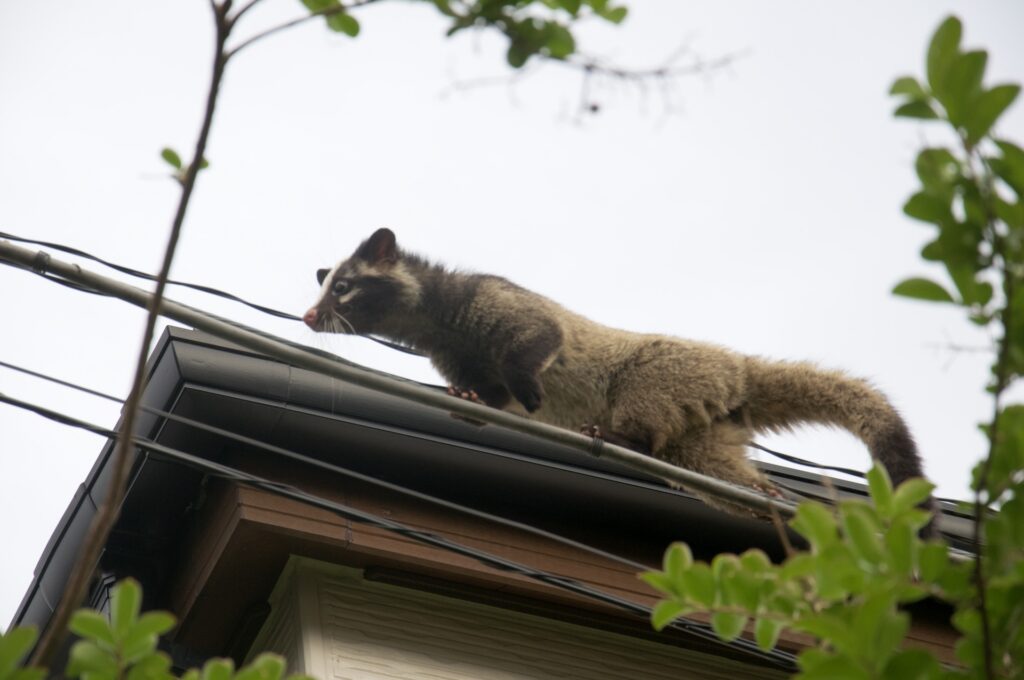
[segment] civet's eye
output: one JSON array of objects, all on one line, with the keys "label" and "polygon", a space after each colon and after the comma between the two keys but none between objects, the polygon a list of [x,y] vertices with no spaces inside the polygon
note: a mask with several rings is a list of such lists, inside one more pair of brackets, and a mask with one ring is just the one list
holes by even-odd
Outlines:
[{"label": "civet's eye", "polygon": [[338,279],[340,280],[335,281],[332,287],[332,294],[337,297],[344,295],[349,290],[350,286],[349,281],[342,279]]}]

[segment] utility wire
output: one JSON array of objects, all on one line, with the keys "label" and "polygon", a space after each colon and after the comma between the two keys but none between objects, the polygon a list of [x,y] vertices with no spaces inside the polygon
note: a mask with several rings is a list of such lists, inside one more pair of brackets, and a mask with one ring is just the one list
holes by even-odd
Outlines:
[{"label": "utility wire", "polygon": [[[649,570],[650,566],[530,525],[479,510],[421,492],[281,447],[183,416],[140,404],[140,409],[150,414],[213,434],[314,467],[367,483],[461,513],[513,528],[580,550],[638,571]],[[123,400],[108,394],[23,367],[0,360],[0,366],[115,403],[123,405]]]},{"label": "utility wire", "polygon": [[[650,617],[650,608],[618,596],[588,586],[572,578],[556,575],[455,542],[430,532],[415,529],[403,524],[301,490],[295,487],[251,474],[230,466],[216,463],[183,451],[162,445],[134,435],[131,440],[137,447],[210,474],[324,509],[344,518],[393,533],[411,540],[472,559],[491,568],[516,574],[640,616]],[[735,648],[790,671],[796,668],[794,655],[777,649],[765,652],[752,641],[742,638],[726,644],[703,624],[677,619],[670,627],[719,644]],[[119,439],[119,433],[56,411],[0,393],[0,402],[30,411],[58,423],[85,430],[109,439]]]}]

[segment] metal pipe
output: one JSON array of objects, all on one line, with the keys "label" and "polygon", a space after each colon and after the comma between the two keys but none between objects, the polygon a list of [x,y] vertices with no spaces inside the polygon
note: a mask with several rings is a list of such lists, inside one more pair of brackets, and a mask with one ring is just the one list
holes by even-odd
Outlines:
[{"label": "metal pipe", "polygon": [[[542,438],[588,454],[612,460],[637,470],[662,478],[692,491],[699,491],[763,513],[775,511],[782,517],[793,517],[795,506],[730,483],[681,468],[620,446],[594,439],[572,431],[464,400],[418,385],[298,348],[263,332],[257,332],[164,298],[159,311],[161,315],[283,362],[390,395],[445,410],[470,419],[504,427],[514,431]],[[43,275],[49,274],[123,300],[145,309],[152,296],[148,292],[56,259],[43,251],[33,251],[0,239],[0,260]]]}]

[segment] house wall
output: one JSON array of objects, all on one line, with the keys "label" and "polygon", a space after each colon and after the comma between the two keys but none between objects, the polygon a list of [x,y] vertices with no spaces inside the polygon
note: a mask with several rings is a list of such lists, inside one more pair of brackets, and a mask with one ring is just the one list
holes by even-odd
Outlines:
[{"label": "house wall", "polygon": [[643,677],[647,680],[774,678],[784,674],[711,655],[481,604],[364,580],[360,570],[292,557],[270,599],[273,611],[253,645],[250,657],[261,651],[274,651],[288,658],[290,672],[304,672],[322,680],[393,680],[397,678],[441,680],[618,680]]}]

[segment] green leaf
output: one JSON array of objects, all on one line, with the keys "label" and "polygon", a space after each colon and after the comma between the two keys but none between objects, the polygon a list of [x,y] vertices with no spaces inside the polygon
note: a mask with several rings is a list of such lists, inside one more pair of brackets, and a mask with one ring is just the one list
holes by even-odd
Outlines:
[{"label": "green leaf", "polygon": [[651,615],[652,626],[659,632],[676,619],[692,610],[678,601],[664,600],[659,602],[653,609]]},{"label": "green leaf", "polygon": [[851,644],[853,635],[848,621],[842,619],[834,614],[828,612],[806,616],[793,624],[793,628],[808,633],[828,642],[841,652],[847,653],[856,645]]},{"label": "green leaf", "polygon": [[982,627],[982,622],[980,612],[976,609],[963,609],[954,613],[951,620],[954,626],[961,632],[968,635],[975,634],[980,634]]},{"label": "green leaf", "polygon": [[280,680],[284,673],[285,669],[285,662],[284,658],[276,654],[270,653],[262,653],[247,666],[239,670],[235,676],[234,680]]},{"label": "green leaf", "polygon": [[905,76],[897,79],[890,88],[890,95],[907,95],[911,101],[927,100],[929,95],[915,77]]},{"label": "green leaf", "polygon": [[938,661],[929,653],[920,649],[899,651],[890,659],[884,668],[882,675],[883,680],[936,680],[942,676]]},{"label": "green leaf", "polygon": [[656,590],[662,593],[672,596],[676,595],[678,591],[675,581],[666,574],[659,571],[650,571],[639,574],[639,578]]},{"label": "green leaf", "polygon": [[960,177],[960,167],[959,162],[949,150],[944,148],[926,148],[919,153],[915,162],[915,169],[926,193],[939,196],[949,203],[954,185]]},{"label": "green leaf", "polygon": [[665,554],[663,561],[663,568],[665,573],[671,578],[675,579],[693,564],[693,560],[692,553],[688,545],[679,541],[670,545]]},{"label": "green leaf", "polygon": [[796,512],[795,516],[790,522],[790,526],[810,542],[814,551],[819,551],[837,539],[837,524],[832,512],[819,503],[813,501],[801,503]]},{"label": "green leaf", "polygon": [[581,7],[581,0],[557,0],[557,4],[575,17],[578,14]]},{"label": "green leaf", "polygon": [[323,12],[331,8],[339,5],[338,0],[302,0],[303,5],[312,13],[316,13]]},{"label": "green leaf", "polygon": [[208,660],[204,665],[202,671],[202,680],[232,680],[234,665],[230,659],[216,658]]},{"label": "green leaf", "polygon": [[611,8],[602,13],[601,16],[612,23],[619,24],[627,17],[628,12],[628,8],[624,6]]},{"label": "green leaf", "polygon": [[1006,140],[995,140],[996,145],[1002,152],[1002,158],[989,160],[998,162],[993,164],[994,169],[1000,178],[1010,185],[1019,197],[1024,197],[1024,149]]},{"label": "green leaf", "polygon": [[755,639],[759,647],[766,651],[773,649],[777,642],[780,634],[783,627],[782,623],[772,620],[761,618],[756,621],[754,630],[755,634]]},{"label": "green leaf", "polygon": [[704,563],[694,563],[690,569],[680,575],[679,582],[680,591],[689,599],[705,607],[710,607],[715,603],[716,588],[715,579],[710,567]]},{"label": "green leaf", "polygon": [[939,284],[927,279],[919,277],[915,277],[903,281],[895,286],[892,292],[896,295],[922,300],[940,302],[956,302],[951,294]]},{"label": "green leaf", "polygon": [[853,592],[860,592],[863,588],[865,573],[860,567],[852,549],[846,541],[836,541],[822,550],[818,557],[814,576],[815,580],[814,586],[820,599],[830,601],[844,599]]},{"label": "green leaf", "polygon": [[86,640],[81,640],[72,645],[67,668],[67,675],[76,676],[88,673],[94,680],[111,680],[118,675],[118,664],[114,654],[110,651],[102,649],[93,642]]},{"label": "green leaf", "polygon": [[[865,670],[858,666],[854,660],[842,655],[829,654],[817,649],[808,649],[801,653],[799,660],[802,670],[795,680],[871,680],[871,676]],[[812,665],[804,661],[809,657],[815,659]]]},{"label": "green leaf", "polygon": [[564,26],[556,22],[550,21],[545,23],[540,35],[540,39],[542,43],[541,52],[554,59],[564,59],[575,51],[575,41],[569,30]]},{"label": "green leaf", "polygon": [[178,153],[169,147],[165,147],[161,151],[160,155],[163,160],[176,169],[180,170],[182,167],[182,162]]},{"label": "green leaf", "polygon": [[851,652],[860,658],[870,658],[873,664],[879,662],[884,663],[896,650],[909,625],[909,618],[905,618],[897,611],[895,598],[892,592],[881,591],[868,597],[852,610],[851,643]]},{"label": "green leaf", "polygon": [[714,557],[711,563],[711,570],[717,582],[720,583],[734,575],[740,568],[739,560],[737,556],[729,553],[720,553]]},{"label": "green leaf", "polygon": [[945,80],[950,67],[957,57],[962,33],[962,26],[960,20],[951,15],[939,26],[932,38],[927,53],[927,78],[931,89],[944,104],[947,98],[948,91]]},{"label": "green leaf", "polygon": [[748,618],[744,615],[719,612],[713,615],[711,620],[712,628],[717,635],[723,640],[727,642],[731,642],[740,636]]},{"label": "green leaf", "polygon": [[759,606],[761,581],[756,575],[744,569],[738,569],[722,582],[722,587],[728,602],[736,604],[751,612],[756,611]]},{"label": "green leaf", "polygon": [[917,540],[914,529],[906,521],[895,521],[886,533],[884,538],[887,560],[892,572],[900,576],[909,577],[915,567],[915,553],[917,545]]},{"label": "green leaf", "polygon": [[6,675],[0,674],[0,678],[4,680],[45,680],[47,673],[46,669],[38,668],[19,668]]},{"label": "green leaf", "polygon": [[132,666],[127,675],[126,680],[174,680],[174,676],[170,673],[171,662],[169,657],[163,653],[157,652],[148,654],[139,658]]},{"label": "green leaf", "polygon": [[919,505],[928,499],[935,485],[922,478],[914,478],[904,481],[896,490],[893,499],[894,513],[899,514],[915,507]]},{"label": "green leaf", "polygon": [[968,132],[967,136],[969,144],[976,144],[986,135],[1005,110],[1013,103],[1020,91],[1020,86],[1015,84],[1008,84],[995,87],[982,93],[977,99],[975,106],[966,116],[964,126]]},{"label": "green leaf", "polygon": [[73,614],[69,624],[70,630],[81,637],[98,643],[102,643],[111,648],[115,645],[115,641],[112,629],[106,617],[96,611],[85,609],[80,609]]},{"label": "green leaf", "polygon": [[891,480],[884,466],[876,463],[872,467],[866,474],[870,495],[882,517],[887,517],[891,516],[893,492]]},{"label": "green leaf", "polygon": [[746,551],[740,555],[740,564],[743,569],[752,574],[759,574],[769,570],[772,565],[770,560],[764,551],[755,548]]},{"label": "green leaf", "polygon": [[894,112],[894,117],[900,117],[922,119],[940,119],[939,115],[927,101],[915,100],[900,105]]},{"label": "green leaf", "polygon": [[126,634],[136,623],[141,606],[142,593],[139,583],[133,579],[127,578],[116,584],[112,589],[111,604],[111,626],[116,640],[123,640]]},{"label": "green leaf", "polygon": [[456,13],[452,9],[449,0],[433,0],[434,4],[440,12],[446,16],[451,17],[457,17]]},{"label": "green leaf", "polygon": [[950,66],[946,78],[947,99],[943,103],[947,110],[951,122],[958,126],[963,124],[964,117],[973,105],[974,101],[981,92],[981,85],[987,61],[987,53],[983,51],[972,51],[957,55]]},{"label": "green leaf", "polygon": [[35,643],[38,635],[35,626],[22,626],[13,628],[4,633],[0,632],[0,678],[12,672],[23,660]]},{"label": "green leaf", "polygon": [[816,562],[814,557],[806,553],[797,553],[789,558],[782,566],[779,573],[781,579],[788,580],[807,577],[813,574],[816,566]]},{"label": "green leaf", "polygon": [[949,201],[932,194],[923,191],[915,194],[905,203],[903,210],[906,215],[915,219],[926,222],[941,225],[952,221],[952,214]]},{"label": "green leaf", "polygon": [[523,66],[529,58],[535,51],[530,49],[522,42],[513,40],[510,44],[506,56],[507,62],[514,68],[519,68]]},{"label": "green leaf", "polygon": [[878,527],[872,522],[866,506],[859,502],[845,502],[840,505],[840,513],[844,532],[850,540],[850,544],[857,556],[875,566],[882,561],[883,553]]},{"label": "green leaf", "polygon": [[343,12],[327,15],[326,20],[327,26],[333,31],[342,33],[350,37],[356,37],[360,31],[360,24],[354,17],[347,13]]},{"label": "green leaf", "polygon": [[130,662],[135,660],[154,651],[158,641],[157,636],[167,632],[173,628],[176,622],[175,617],[168,612],[154,611],[142,615],[137,624],[130,629],[122,641],[122,655]]}]

